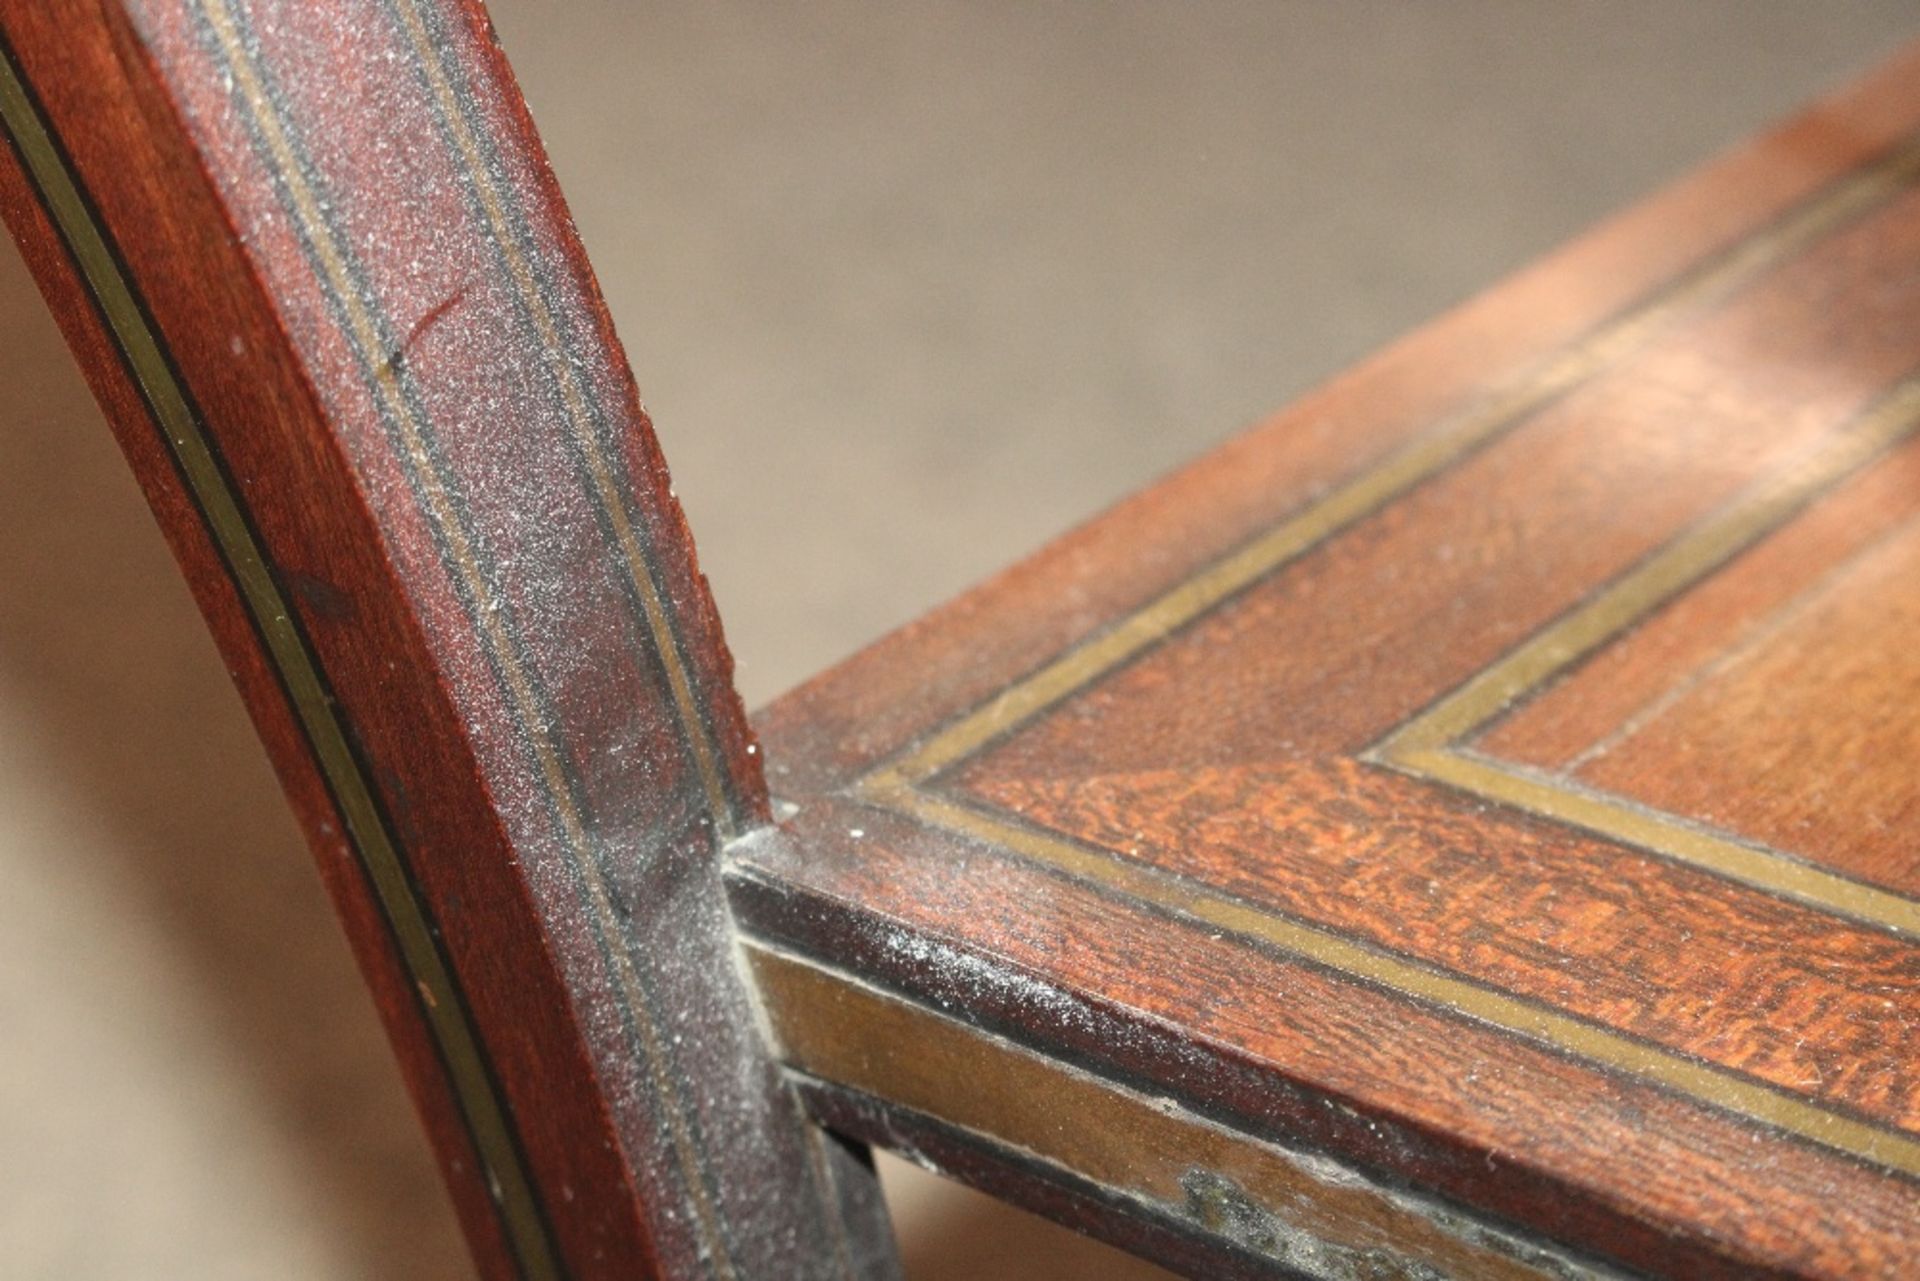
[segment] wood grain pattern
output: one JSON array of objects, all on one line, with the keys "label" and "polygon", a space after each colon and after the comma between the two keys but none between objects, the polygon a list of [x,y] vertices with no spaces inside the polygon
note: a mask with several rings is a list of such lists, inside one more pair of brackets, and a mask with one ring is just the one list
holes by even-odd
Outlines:
[{"label": "wood grain pattern", "polygon": [[[1920,902],[1909,894],[1912,708],[1913,492],[1920,413],[1920,48],[1872,79],[1398,347],[1252,434],[783,701],[763,719],[777,793],[795,805],[788,840],[754,843],[734,878],[734,899],[753,932],[848,986],[867,985],[1242,1129],[1251,1138],[1302,1146],[1599,1260],[1671,1275],[1903,1276],[1920,1255]],[[799,1070],[883,1102],[907,1084],[795,1031],[786,1048]],[[908,1110],[994,1145],[1034,1146],[919,1094]],[[1068,1158],[1059,1173],[1121,1196],[1114,1172]]]},{"label": "wood grain pattern", "polygon": [[1473,740],[1479,749],[1491,755],[1554,773],[1577,768],[1600,747],[1665,699],[1675,683],[1707,669],[1721,653],[1748,645],[1769,620],[1814,589],[1822,579],[1920,511],[1920,450],[1907,446],[1889,457],[1885,463],[1845,482],[1796,521],[1590,658],[1566,679],[1497,718]]},{"label": "wood grain pattern", "polygon": [[867,1168],[804,1121],[767,1057],[736,967],[716,866],[720,844],[765,819],[765,792],[717,623],[644,412],[518,93],[477,5],[345,0],[339,4],[89,3],[4,5],[4,208],[202,603],[313,844],[395,1039],[482,1267],[489,1275],[866,1276],[895,1267]]},{"label": "wood grain pattern", "polygon": [[1920,578],[1920,526],[1910,519],[1832,568],[1825,580],[1757,622],[1755,634],[1660,695],[1658,704],[1638,711],[1612,740],[1597,744],[1575,772],[1582,781],[1834,866],[1842,872],[1911,895],[1920,894],[1920,789],[1911,763],[1920,757],[1920,730],[1909,710],[1920,705],[1920,668],[1913,640],[1920,632],[1920,603],[1910,589]]},{"label": "wood grain pattern", "polygon": [[[1901,1013],[1920,993],[1910,944],[1869,931],[1822,925],[1764,896],[1670,875],[1658,862],[1536,823],[1510,822],[1442,794],[1429,797],[1361,765],[1347,763],[1129,775],[993,792],[1003,808],[1098,848],[1118,850],[1219,891],[1226,900],[1257,905],[1634,1037],[1908,1131],[1920,1124],[1919,1035]],[[1870,1134],[1861,1141],[1891,1159],[1896,1138]],[[1719,963],[1733,952],[1743,957],[1738,970]]]},{"label": "wood grain pattern", "polygon": [[[1914,592],[1920,379],[1920,53],[1410,340],[1257,431],[798,693],[764,720],[788,821],[777,831],[716,618],[632,381],[516,90],[477,6],[457,2],[66,1],[0,6],[0,199],[192,581],[304,822],[385,1014],[483,1267],[492,1275],[870,1276],[895,1268],[868,1169],[795,1105],[1173,1264],[1206,1275],[1905,1276],[1920,1255],[1920,902],[1913,896]],[[737,961],[728,894],[788,1073],[775,1066]]]}]

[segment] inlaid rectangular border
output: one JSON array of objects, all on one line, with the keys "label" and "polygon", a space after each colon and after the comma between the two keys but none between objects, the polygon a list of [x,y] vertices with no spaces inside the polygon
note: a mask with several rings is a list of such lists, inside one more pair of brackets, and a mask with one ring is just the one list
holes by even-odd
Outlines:
[{"label": "inlaid rectangular border", "polygon": [[1920,939],[1920,901],[1819,866],[1800,858],[1578,783],[1476,751],[1467,744],[1497,718],[1786,523],[1806,506],[1920,430],[1920,375],[1901,381],[1825,448],[1788,471],[1758,483],[1697,524],[1362,754],[1362,758],[1644,849],[1786,899],[1912,939]]},{"label": "inlaid rectangular border", "polygon": [[[1341,973],[1452,1011],[1880,1168],[1920,1180],[1920,1139],[1720,1067],[1257,906],[1188,879],[1044,831],[937,789],[938,778],[1300,557],[1515,430],[1552,404],[1723,302],[1828,236],[1891,202],[1920,181],[1920,136],[1913,137],[1812,195],[1766,227],[1724,248],[1573,343],[1445,419],[1371,468],[1034,671],[857,780],[853,795],[921,822],[1001,847],[1052,869],[1313,961]],[[1361,754],[1362,759],[1572,826],[1904,938],[1920,938],[1920,902],[1641,806],[1475,753],[1461,745],[1495,717],[1780,527],[1822,495],[1920,431],[1920,372],[1895,384],[1830,442],[1786,471],[1762,479]]]}]

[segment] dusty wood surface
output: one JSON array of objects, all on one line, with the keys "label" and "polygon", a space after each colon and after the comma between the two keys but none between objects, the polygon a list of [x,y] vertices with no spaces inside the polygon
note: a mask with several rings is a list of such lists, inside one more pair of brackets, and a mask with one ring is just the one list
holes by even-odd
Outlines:
[{"label": "dusty wood surface", "polygon": [[517,91],[477,4],[81,3],[5,5],[3,100],[11,146],[0,160],[5,211],[192,583],[298,812],[384,1014],[484,1271],[491,1275],[858,1276],[889,1273],[891,1251],[865,1167],[803,1120],[762,1049],[732,952],[714,857],[721,842],[763,820],[766,796],[717,623],[632,380]]},{"label": "dusty wood surface", "polygon": [[[736,904],[771,950],[841,979],[775,1003],[794,1063],[829,1083],[900,1101],[917,1059],[896,1035],[830,1054],[804,1028],[869,988],[1245,1134],[1330,1155],[1360,1173],[1604,1262],[1677,1275],[1902,1276],[1920,1252],[1920,903],[1912,896],[1919,674],[1911,655],[1920,479],[1920,50],[1424,331],[1239,440],[780,702],[763,720],[775,797],[794,805],[788,839],[754,844],[735,878]],[[1206,1232],[1192,1205],[1081,1170],[1072,1144],[990,1110],[967,1121],[925,1098],[902,1117],[1023,1153]],[[1032,1185],[975,1163],[970,1174],[1017,1197]]]}]

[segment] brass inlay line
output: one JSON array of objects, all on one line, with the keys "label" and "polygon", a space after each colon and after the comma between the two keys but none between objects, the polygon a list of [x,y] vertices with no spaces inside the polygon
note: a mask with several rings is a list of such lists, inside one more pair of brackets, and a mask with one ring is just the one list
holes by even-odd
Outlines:
[{"label": "brass inlay line", "polygon": [[591,835],[575,798],[557,744],[552,740],[529,677],[503,621],[504,607],[481,568],[455,501],[435,473],[426,441],[429,426],[418,418],[391,365],[383,363],[378,324],[356,287],[344,247],[338,241],[239,32],[226,0],[202,0],[234,81],[235,93],[269,152],[330,291],[343,313],[364,365],[384,371],[372,383],[389,419],[401,433],[417,489],[476,608],[471,617],[486,640],[538,764],[596,918],[614,944],[605,949],[641,1041],[642,1058],[662,1107],[675,1157],[719,1275],[736,1276],[705,1180],[704,1169],[682,1110],[665,1104],[680,1094],[667,1072],[663,1040],[623,939],[624,933],[593,854]]},{"label": "brass inlay line", "polygon": [[1130,614],[1110,630],[1070,650],[947,727],[874,775],[877,782],[925,780],[1073,693],[1340,531],[1374,514],[1495,437],[1521,424],[1556,399],[1624,360],[1664,332],[1717,304],[1785,259],[1913,184],[1920,175],[1920,137],[1832,185],[1763,232],[1730,246],[1646,301],[1440,423],[1375,466]]},{"label": "brass inlay line", "polygon": [[[649,633],[660,655],[686,742],[691,750],[720,844],[739,835],[739,821],[728,798],[716,751],[681,657],[668,609],[640,541],[614,470],[602,451],[580,375],[565,353],[564,339],[535,274],[521,252],[490,165],[469,126],[467,115],[451,83],[442,46],[427,28],[415,0],[393,0],[439,108],[439,115],[460,151],[502,257],[508,265],[517,292],[542,339],[542,352],[551,375],[561,389],[587,472],[621,550],[621,564],[642,607]],[[825,1204],[838,1260],[849,1278],[855,1274],[845,1223],[837,1206]],[[824,1204],[831,1184],[819,1133],[807,1134],[811,1171]],[[721,1266],[731,1272],[723,1240],[715,1239]]]},{"label": "brass inlay line", "polygon": [[737,822],[723,786],[717,756],[680,657],[676,635],[661,592],[652,575],[616,474],[601,448],[579,372],[567,357],[565,342],[535,275],[512,233],[492,171],[475,140],[448,81],[442,49],[433,41],[413,0],[395,0],[410,39],[440,107],[442,117],[456,141],[516,289],[541,338],[542,357],[561,391],[591,483],[620,547],[622,568],[643,608],[646,623],[668,680],[671,693],[721,844],[737,836]]},{"label": "brass inlay line", "polygon": [[282,686],[390,928],[403,964],[423,998],[417,1007],[445,1066],[452,1091],[501,1217],[502,1228],[524,1275],[544,1281],[564,1275],[508,1121],[506,1107],[487,1069],[476,1031],[366,776],[349,743],[319,670],[190,401],[79,187],[25,89],[10,50],[0,46],[0,115],[28,173],[96,303],[222,557]]},{"label": "brass inlay line", "polygon": [[1767,849],[1741,843],[1691,823],[1587,789],[1574,782],[1537,776],[1520,767],[1454,747],[1386,756],[1382,759],[1409,773],[1641,848],[1654,850],[1676,860],[1796,902],[1909,937],[1920,936],[1920,902],[1856,881]]},{"label": "brass inlay line", "polygon": [[1687,1055],[1642,1042],[1599,1025],[1417,964],[1322,928],[1281,915],[1152,866],[1018,825],[959,801],[909,787],[876,800],[921,821],[994,844],[1069,875],[1173,911],[1211,927],[1255,939],[1328,968],[1461,1013],[1546,1046],[1664,1086],[1676,1092],[1833,1149],[1920,1177],[1920,1141],[1855,1119]]},{"label": "brass inlay line", "polygon": [[1901,382],[1819,455],[1763,481],[1681,536],[1559,621],[1547,627],[1372,748],[1367,758],[1646,848],[1783,897],[1911,937],[1920,937],[1920,901],[1842,876],[1775,851],[1737,841],[1555,779],[1542,777],[1458,747],[1519,698],[1571,666],[1783,524],[1820,494],[1920,429],[1920,376]]},{"label": "brass inlay line", "polygon": [[[854,783],[855,795],[925,822],[1002,846],[1040,864],[1258,940],[1360,979],[1453,1009],[1542,1044],[1633,1075],[1843,1153],[1920,1177],[1920,1142],[1685,1055],[1439,972],[1128,859],[1019,825],[931,790],[933,779],[1302,554],[1385,506],[1686,319],[1707,310],[1797,252],[1911,187],[1920,175],[1920,138],[1911,138],[1877,162],[1841,179],[1759,234],[1733,245],[1649,299],[1242,547],[1137,609],[1109,630],[1070,650]],[[1824,490],[1920,429],[1920,377],[1904,381],[1815,457],[1755,485],[1564,620],[1547,629],[1372,750],[1369,757],[1649,849],[1800,902],[1906,935],[1920,933],[1920,906],[1909,899],[1568,786],[1560,789],[1453,746],[1511,702],[1778,526]]]}]

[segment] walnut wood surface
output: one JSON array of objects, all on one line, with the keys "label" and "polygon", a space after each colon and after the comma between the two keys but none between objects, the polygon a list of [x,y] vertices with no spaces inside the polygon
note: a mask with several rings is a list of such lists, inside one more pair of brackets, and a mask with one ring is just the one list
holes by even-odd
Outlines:
[{"label": "walnut wood surface", "polygon": [[868,1169],[804,1120],[765,1053],[736,968],[715,857],[722,841],[764,820],[767,799],[719,629],[644,412],[517,90],[477,4],[417,0],[102,2],[0,5],[0,100],[11,147],[0,148],[0,202],[199,597],[308,835],[393,1036],[484,1273],[497,1276],[852,1277],[894,1270]]},{"label": "walnut wood surface", "polygon": [[[789,833],[746,847],[732,890],[752,934],[829,981],[768,994],[792,1064],[823,1085],[821,1106],[857,1114],[837,1087],[945,1136],[975,1178],[1020,1197],[1047,1179],[982,1154],[1035,1151],[1005,1116],[917,1093],[875,1006],[864,1051],[812,1039],[808,1023],[871,991],[1179,1109],[1454,1207],[1453,1231],[1503,1224],[1571,1251],[1568,1265],[1694,1276],[1907,1276],[1920,1262],[1920,900],[1914,896],[1920,677],[1912,644],[1920,576],[1920,48],[1876,76],[1435,324],[1253,432],[776,704],[760,722]],[[1120,1179],[1061,1149],[1049,1195],[1137,1206]],[[1208,1227],[1162,1189],[1150,1212],[1204,1235]],[[1306,1221],[1284,1196],[1256,1198],[1264,1213]]]}]

